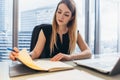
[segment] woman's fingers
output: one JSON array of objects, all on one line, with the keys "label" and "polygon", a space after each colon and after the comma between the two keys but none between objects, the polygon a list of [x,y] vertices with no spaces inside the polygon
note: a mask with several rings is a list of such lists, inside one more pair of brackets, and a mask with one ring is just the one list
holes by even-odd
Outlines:
[{"label": "woman's fingers", "polygon": [[20,50],[16,47],[13,48],[16,53],[20,52],[18,51]]},{"label": "woman's fingers", "polygon": [[51,61],[58,61],[62,59],[63,57],[64,56],[60,53],[58,54],[51,59]]},{"label": "woman's fingers", "polygon": [[11,52],[11,55],[16,56],[18,56],[18,53],[16,52]]},{"label": "woman's fingers", "polygon": [[16,56],[18,56],[19,50],[18,48],[14,47],[13,50],[15,50],[11,52],[9,56],[10,59],[14,61],[16,60]]},{"label": "woman's fingers", "polygon": [[15,61],[16,60],[15,55],[14,57],[11,53],[10,56],[9,56],[11,60]]},{"label": "woman's fingers", "polygon": [[72,60],[72,57],[69,55],[64,54],[60,53],[58,54],[49,60],[54,61],[67,60]]}]

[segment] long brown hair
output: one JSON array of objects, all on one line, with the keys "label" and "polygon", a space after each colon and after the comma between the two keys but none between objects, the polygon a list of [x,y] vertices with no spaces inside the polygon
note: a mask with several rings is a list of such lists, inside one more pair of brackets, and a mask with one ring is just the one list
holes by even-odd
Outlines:
[{"label": "long brown hair", "polygon": [[76,21],[77,23],[76,18],[76,8],[75,4],[73,0],[61,0],[58,4],[56,9],[55,14],[53,18],[52,28],[52,32],[50,46],[50,53],[51,51],[51,54],[54,49],[54,45],[57,46],[56,43],[56,38],[57,34],[56,36],[57,31],[57,27],[58,25],[56,21],[56,13],[60,4],[62,3],[66,4],[67,8],[68,7],[72,14],[72,19],[68,22],[67,26],[68,28],[69,40],[70,38],[69,47],[69,52],[72,53],[72,52],[75,48],[76,42],[76,27],[77,27],[76,23],[77,25]]}]

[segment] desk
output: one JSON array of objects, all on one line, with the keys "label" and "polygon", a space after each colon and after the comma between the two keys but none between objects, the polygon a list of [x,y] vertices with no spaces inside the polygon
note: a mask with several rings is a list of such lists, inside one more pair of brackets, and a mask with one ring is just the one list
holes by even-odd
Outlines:
[{"label": "desk", "polygon": [[[65,63],[69,64],[74,66],[75,69],[82,70],[87,72],[98,77],[102,78],[106,80],[120,80],[120,74],[118,75],[113,76],[105,75],[95,71],[82,67],[78,66],[71,61],[66,61]],[[51,74],[51,73],[44,72],[41,74],[42,73],[38,73],[27,75],[15,77],[10,78],[10,80],[26,80],[26,79],[35,77],[44,75]]]}]

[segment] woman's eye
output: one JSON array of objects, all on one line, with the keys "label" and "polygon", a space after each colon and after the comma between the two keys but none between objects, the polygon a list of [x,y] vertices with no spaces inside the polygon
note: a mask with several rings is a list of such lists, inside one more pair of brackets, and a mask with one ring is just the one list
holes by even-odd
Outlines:
[{"label": "woman's eye", "polygon": [[70,15],[67,14],[63,14],[67,17]]},{"label": "woman's eye", "polygon": [[62,14],[60,13],[62,12],[58,11],[59,14]]}]

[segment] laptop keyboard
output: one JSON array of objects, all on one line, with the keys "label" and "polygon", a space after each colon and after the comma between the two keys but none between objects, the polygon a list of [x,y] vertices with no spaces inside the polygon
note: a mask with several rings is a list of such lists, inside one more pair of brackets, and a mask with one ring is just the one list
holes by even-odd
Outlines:
[{"label": "laptop keyboard", "polygon": [[115,59],[110,60],[108,59],[104,60],[106,59],[96,59],[98,60],[93,59],[89,61],[83,60],[81,60],[77,63],[81,63],[79,64],[85,66],[83,65],[87,65],[89,67],[97,69],[99,69],[107,71],[113,70],[112,69],[116,63],[117,60]]},{"label": "laptop keyboard", "polygon": [[106,61],[106,63],[102,63],[94,62],[95,63],[90,63],[87,65],[94,66],[101,67],[102,68],[106,68],[111,67],[112,68],[114,64],[110,64],[112,63],[108,64]]}]

